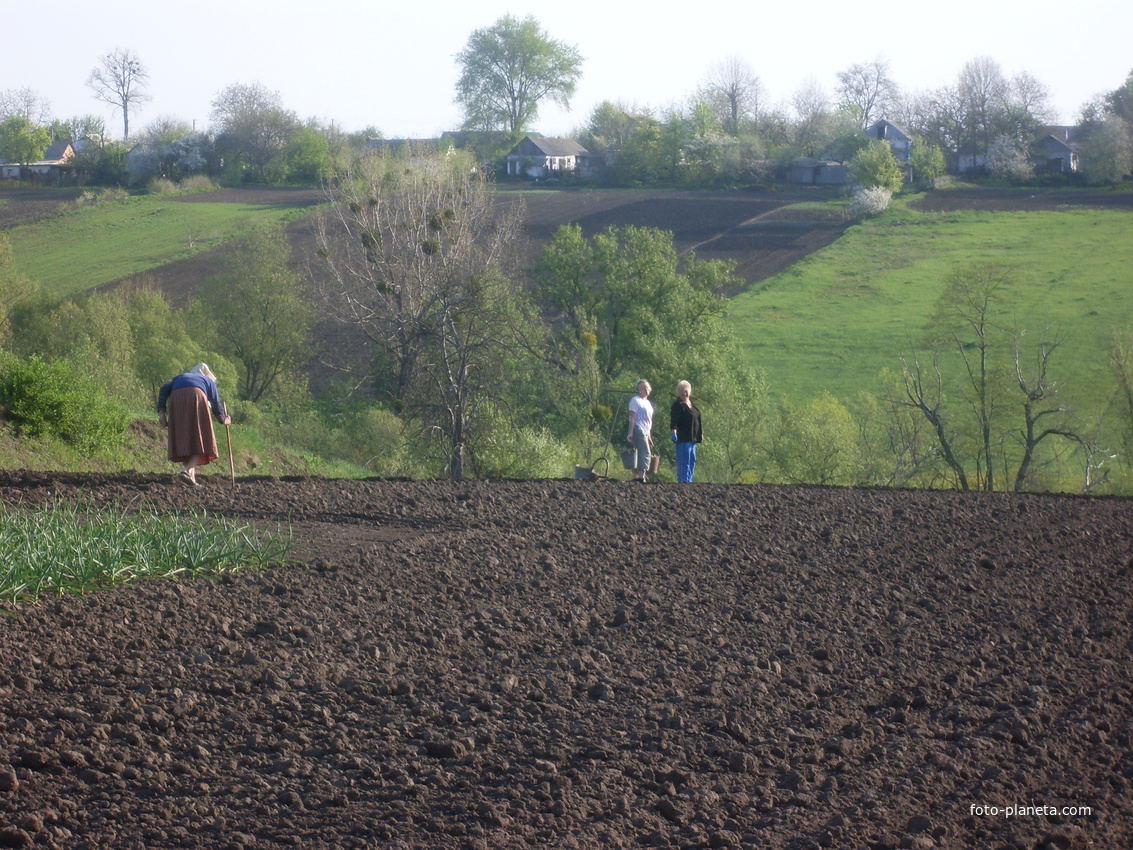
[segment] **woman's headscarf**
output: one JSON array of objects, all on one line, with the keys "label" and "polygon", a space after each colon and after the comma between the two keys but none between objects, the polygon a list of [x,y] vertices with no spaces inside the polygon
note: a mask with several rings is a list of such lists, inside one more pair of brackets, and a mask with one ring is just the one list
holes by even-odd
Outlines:
[{"label": "woman's headscarf", "polygon": [[217,379],[206,363],[197,363],[190,371],[190,374],[200,374],[215,381]]}]

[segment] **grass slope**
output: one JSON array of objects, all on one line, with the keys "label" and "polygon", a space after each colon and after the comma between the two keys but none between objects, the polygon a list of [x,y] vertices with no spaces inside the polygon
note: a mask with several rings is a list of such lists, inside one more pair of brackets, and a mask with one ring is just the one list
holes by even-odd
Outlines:
[{"label": "grass slope", "polygon": [[765,369],[772,390],[802,404],[826,391],[846,400],[861,390],[878,391],[878,375],[885,366],[895,370],[919,340],[950,273],[989,260],[1011,265],[1016,283],[1014,305],[1000,320],[1024,328],[1032,345],[1054,333],[1063,342],[1052,363],[1053,377],[1069,384],[1066,391],[1082,413],[1102,413],[1113,391],[1113,380],[1106,367],[1104,349],[1109,339],[1133,326],[1133,298],[1128,271],[1133,265],[1133,214],[1121,211],[1072,209],[1058,212],[914,212],[902,203],[888,213],[848,230],[841,240],[733,300],[731,320],[753,362]]},{"label": "grass slope", "polygon": [[18,227],[8,232],[18,271],[39,282],[43,292],[62,297],[178,260],[209,249],[236,235],[248,223],[284,222],[304,213],[291,207],[236,203],[182,202],[155,194],[80,208],[35,224]]}]

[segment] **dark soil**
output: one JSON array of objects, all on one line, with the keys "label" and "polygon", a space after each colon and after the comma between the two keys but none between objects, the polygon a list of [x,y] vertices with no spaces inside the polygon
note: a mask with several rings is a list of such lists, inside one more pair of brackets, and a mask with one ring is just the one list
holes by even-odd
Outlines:
[{"label": "dark soil", "polygon": [[1077,208],[1096,208],[1133,209],[1133,192],[1094,188],[1068,189],[1020,188],[1016,189],[969,187],[927,193],[913,205],[917,210],[936,211],[965,210],[969,209],[1006,212],[1049,210],[1059,211]]},{"label": "dark soil", "polygon": [[0,497],[9,507],[80,498],[89,503],[206,511],[294,534],[296,564],[219,579],[162,580],[20,605],[0,623],[0,846],[74,848],[256,847],[357,848],[679,847],[840,848],[1117,848],[1133,840],[1133,500],[1081,497],[754,486],[639,484],[619,481],[435,482],[229,479],[224,469],[193,490],[162,476],[0,472]]}]

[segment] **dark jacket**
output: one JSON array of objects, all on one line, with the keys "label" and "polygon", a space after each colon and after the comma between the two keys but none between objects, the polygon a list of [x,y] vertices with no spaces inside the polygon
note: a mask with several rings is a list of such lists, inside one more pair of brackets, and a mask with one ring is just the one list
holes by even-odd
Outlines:
[{"label": "dark jacket", "polygon": [[691,408],[684,405],[680,400],[675,400],[672,405],[670,412],[670,431],[676,430],[678,442],[693,442],[698,443],[702,442],[701,415],[699,410],[694,403],[690,401]]}]

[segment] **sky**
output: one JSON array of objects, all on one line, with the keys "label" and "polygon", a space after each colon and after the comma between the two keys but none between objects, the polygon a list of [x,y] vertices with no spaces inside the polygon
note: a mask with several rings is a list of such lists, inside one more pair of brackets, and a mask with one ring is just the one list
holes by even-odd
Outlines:
[{"label": "sky", "polygon": [[549,37],[575,47],[583,57],[582,75],[568,110],[546,101],[532,129],[548,136],[567,136],[586,123],[593,108],[605,100],[657,111],[686,102],[714,65],[737,56],[760,78],[765,104],[787,106],[794,91],[815,82],[833,99],[839,71],[881,58],[903,91],[925,91],[953,84],[966,61],[990,56],[1008,77],[1026,70],[1047,86],[1060,123],[1073,123],[1084,102],[1121,86],[1133,68],[1133,1],[1099,0],[1080,5],[1044,0],[865,5],[817,0],[802,4],[720,0],[715,3],[670,5],[614,2],[592,4],[435,0],[418,4],[371,0],[204,0],[174,5],[126,0],[64,4],[61,15],[44,15],[44,5],[3,0],[0,90],[30,88],[49,102],[53,118],[100,114],[115,137],[122,135],[121,113],[95,99],[85,82],[101,56],[118,47],[132,50],[148,70],[151,101],[131,112],[131,134],[158,118],[176,118],[207,130],[212,101],[228,85],[258,83],[280,95],[284,108],[353,133],[373,126],[387,138],[431,138],[460,126],[463,113],[453,99],[459,72],[455,58],[475,30],[490,27],[504,15],[534,16]]}]

